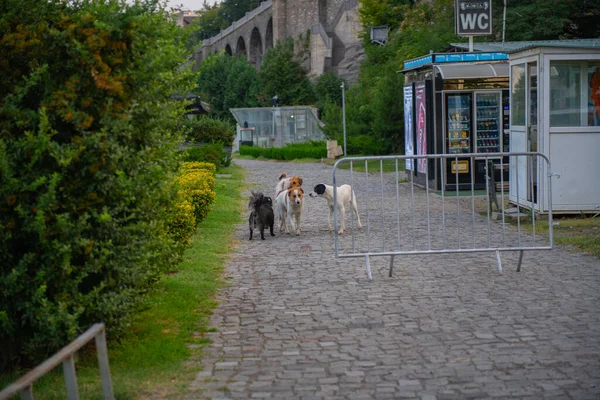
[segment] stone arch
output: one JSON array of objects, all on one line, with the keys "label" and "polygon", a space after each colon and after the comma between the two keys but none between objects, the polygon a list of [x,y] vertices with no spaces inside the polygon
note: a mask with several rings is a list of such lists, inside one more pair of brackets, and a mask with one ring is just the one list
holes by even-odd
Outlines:
[{"label": "stone arch", "polygon": [[225,54],[231,56],[233,54],[232,49],[230,45],[231,44],[227,44],[225,48]]},{"label": "stone arch", "polygon": [[258,69],[260,67],[262,60],[263,49],[261,36],[257,27],[255,27],[251,33],[249,47],[249,57],[248,62],[253,65]]},{"label": "stone arch", "polygon": [[245,41],[243,37],[244,36],[240,36],[237,41],[235,53],[238,58],[242,58],[247,59],[247,53]]},{"label": "stone arch", "polygon": [[269,50],[267,49],[273,48],[274,43],[273,42],[273,20],[271,16],[267,24],[265,35],[265,42],[264,51],[265,53]]}]

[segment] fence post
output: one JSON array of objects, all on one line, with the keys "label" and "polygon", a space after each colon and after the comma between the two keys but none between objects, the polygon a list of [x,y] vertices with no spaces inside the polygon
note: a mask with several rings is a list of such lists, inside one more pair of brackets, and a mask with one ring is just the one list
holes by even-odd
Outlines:
[{"label": "fence post", "polygon": [[79,398],[78,388],[77,381],[74,359],[73,355],[72,355],[63,361],[63,368],[65,383],[66,384],[67,398],[70,400],[78,400]]},{"label": "fence post", "polygon": [[104,329],[95,336],[95,342],[96,344],[98,361],[101,379],[104,397],[105,400],[113,400],[114,396],[109,365],[108,354],[105,331]]}]

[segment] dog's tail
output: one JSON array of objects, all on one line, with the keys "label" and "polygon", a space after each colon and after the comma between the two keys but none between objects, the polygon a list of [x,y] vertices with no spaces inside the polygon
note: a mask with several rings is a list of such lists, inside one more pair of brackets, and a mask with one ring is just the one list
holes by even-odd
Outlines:
[{"label": "dog's tail", "polygon": [[278,180],[281,181],[283,179],[287,177],[287,175],[288,174],[285,173],[281,174]]},{"label": "dog's tail", "polygon": [[264,196],[262,192],[251,191],[251,194],[248,205],[248,208],[253,209],[255,209],[259,207],[261,203]]}]

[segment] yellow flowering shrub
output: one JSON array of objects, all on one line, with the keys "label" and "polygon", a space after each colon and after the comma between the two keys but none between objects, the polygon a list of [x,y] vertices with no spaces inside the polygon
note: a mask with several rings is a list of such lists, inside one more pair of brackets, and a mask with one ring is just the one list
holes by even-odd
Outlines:
[{"label": "yellow flowering shrub", "polygon": [[185,196],[178,195],[174,205],[170,210],[168,221],[168,233],[173,240],[179,244],[187,245],[197,226],[196,219],[193,206]]},{"label": "yellow flowering shrub", "polygon": [[206,162],[184,162],[183,169],[184,171],[199,170],[205,170],[213,174],[213,176],[216,172],[216,168],[215,164]]},{"label": "yellow flowering shrub", "polygon": [[212,173],[202,169],[190,169],[184,168],[179,176],[177,180],[180,195],[188,200],[194,208],[194,215],[197,223],[201,222],[207,215],[216,196],[214,189],[215,185],[215,177]]}]

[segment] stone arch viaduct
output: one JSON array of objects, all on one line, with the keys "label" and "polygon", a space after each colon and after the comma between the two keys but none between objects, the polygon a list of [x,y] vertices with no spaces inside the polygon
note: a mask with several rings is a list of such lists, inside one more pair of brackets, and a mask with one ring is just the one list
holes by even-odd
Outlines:
[{"label": "stone arch viaduct", "polygon": [[302,61],[310,76],[317,76],[325,72],[332,71],[352,82],[358,75],[358,67],[363,55],[363,51],[358,35],[361,29],[357,11],[359,6],[358,0],[269,0],[261,3],[259,7],[251,11],[215,36],[205,40],[193,56],[197,65],[210,56],[223,50],[228,55],[244,58],[252,65],[259,69],[264,55],[277,41],[286,37],[291,37],[298,43],[306,42],[306,35],[310,36],[308,51]]}]

